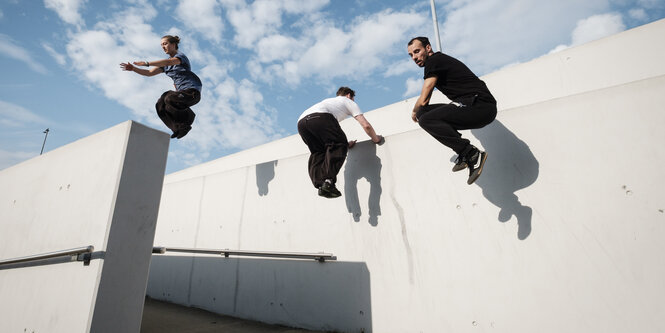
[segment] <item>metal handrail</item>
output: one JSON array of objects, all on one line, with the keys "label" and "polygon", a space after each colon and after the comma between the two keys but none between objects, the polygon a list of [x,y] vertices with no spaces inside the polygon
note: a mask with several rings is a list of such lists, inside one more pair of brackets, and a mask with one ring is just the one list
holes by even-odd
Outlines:
[{"label": "metal handrail", "polygon": [[241,256],[264,257],[298,259],[314,259],[323,263],[326,260],[337,260],[337,257],[330,253],[312,253],[290,252],[251,251],[222,249],[203,249],[189,248],[167,247],[153,247],[153,254],[163,254],[167,252],[193,253],[202,254],[222,255],[227,258],[231,255]]},{"label": "metal handrail", "polygon": [[[0,260],[0,266],[21,263],[29,262],[60,257],[77,255],[78,257],[82,254],[90,254],[94,252],[94,246],[90,245],[89,246],[70,249],[52,252],[21,257],[9,259]],[[85,261],[89,262],[89,255],[84,257],[81,261]]]}]

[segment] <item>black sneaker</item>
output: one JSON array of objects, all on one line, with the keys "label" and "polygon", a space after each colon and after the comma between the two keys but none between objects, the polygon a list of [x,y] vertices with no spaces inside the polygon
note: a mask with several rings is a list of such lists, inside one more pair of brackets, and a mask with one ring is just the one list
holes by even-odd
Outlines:
[{"label": "black sneaker", "polygon": [[328,198],[334,198],[339,197],[341,196],[341,192],[337,189],[333,183],[328,181],[325,181],[323,185],[319,188],[319,195]]},{"label": "black sneaker", "polygon": [[452,169],[453,172],[455,172],[463,170],[467,168],[468,166],[466,160],[460,155],[459,154],[456,160],[455,159],[455,164]]},{"label": "black sneaker", "polygon": [[477,178],[481,175],[483,168],[485,162],[487,157],[487,153],[479,150],[476,147],[471,154],[471,158],[467,158],[469,171],[469,177],[466,183],[470,185],[475,182]]},{"label": "black sneaker", "polygon": [[192,128],[190,125],[185,125],[180,128],[177,133],[177,139],[180,139],[186,135]]},{"label": "black sneaker", "polygon": [[329,198],[328,192],[324,192],[321,188],[318,188],[318,194],[319,196]]}]

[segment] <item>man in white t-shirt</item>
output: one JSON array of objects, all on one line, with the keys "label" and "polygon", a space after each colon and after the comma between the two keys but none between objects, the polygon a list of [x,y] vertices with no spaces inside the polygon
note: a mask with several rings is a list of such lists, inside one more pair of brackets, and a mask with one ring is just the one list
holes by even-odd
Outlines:
[{"label": "man in white t-shirt", "polygon": [[340,87],[337,93],[337,97],[325,99],[304,111],[299,118],[297,125],[299,134],[308,147],[311,153],[308,164],[309,174],[314,187],[318,189],[319,196],[330,198],[335,198],[342,195],[335,185],[337,176],[346,158],[348,149],[354,145],[355,141],[347,141],[347,137],[340,127],[339,122],[350,116],[354,117],[374,143],[379,144],[383,143],[383,137],[377,134],[371,125],[362,114],[358,106],[354,101],[355,92],[347,87]]}]

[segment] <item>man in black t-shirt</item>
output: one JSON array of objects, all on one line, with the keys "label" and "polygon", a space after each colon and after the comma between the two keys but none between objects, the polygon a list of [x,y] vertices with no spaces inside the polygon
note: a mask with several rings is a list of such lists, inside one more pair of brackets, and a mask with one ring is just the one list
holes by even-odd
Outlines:
[{"label": "man in black t-shirt", "polygon": [[[444,145],[454,150],[458,156],[452,171],[460,171],[469,168],[469,177],[467,183],[471,184],[480,176],[488,153],[482,151],[470,144],[469,140],[463,138],[457,130],[474,129],[484,127],[494,120],[497,112],[496,101],[483,81],[478,78],[469,68],[460,61],[440,52],[433,52],[428,37],[417,37],[409,41],[407,49],[409,55],[419,67],[424,67],[424,82],[421,94],[414,106],[412,114],[413,121],[418,122],[423,129]],[[432,92],[435,87],[449,98],[452,102],[448,104],[429,104]]]}]

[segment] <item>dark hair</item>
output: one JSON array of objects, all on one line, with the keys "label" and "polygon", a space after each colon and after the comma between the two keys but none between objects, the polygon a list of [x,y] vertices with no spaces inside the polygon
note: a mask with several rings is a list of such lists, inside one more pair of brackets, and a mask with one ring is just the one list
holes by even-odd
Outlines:
[{"label": "dark hair", "polygon": [[167,39],[169,43],[171,43],[175,44],[176,48],[176,50],[178,49],[178,45],[180,41],[180,38],[177,36],[166,35],[161,38],[163,39]]},{"label": "dark hair", "polygon": [[426,47],[427,45],[431,45],[428,38],[426,37],[415,37],[410,40],[407,45],[408,46],[412,45],[413,41],[416,40],[420,41],[423,47]]},{"label": "dark hair", "polygon": [[354,98],[355,94],[355,91],[348,87],[343,86],[338,89],[336,96],[346,96],[347,94],[351,94],[350,98]]}]

